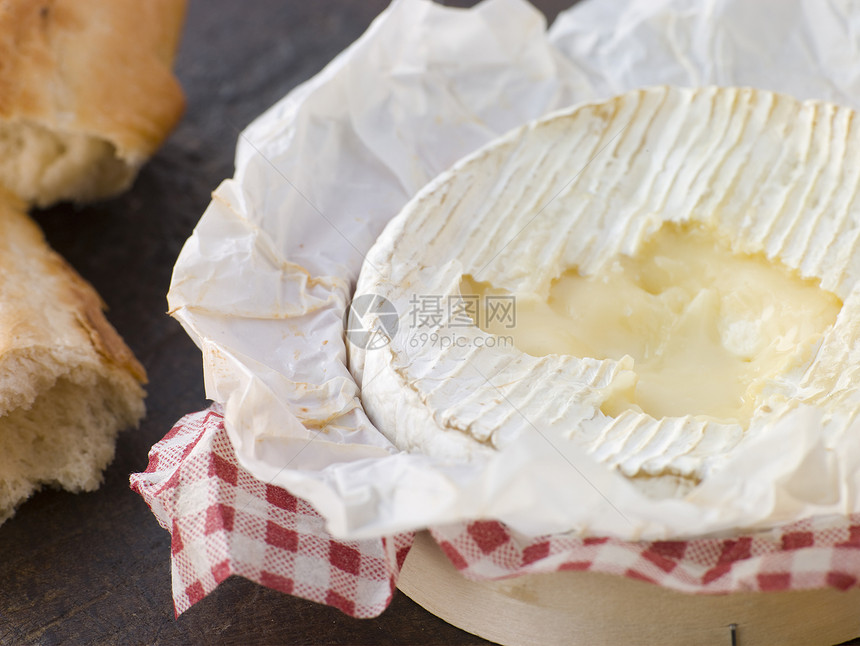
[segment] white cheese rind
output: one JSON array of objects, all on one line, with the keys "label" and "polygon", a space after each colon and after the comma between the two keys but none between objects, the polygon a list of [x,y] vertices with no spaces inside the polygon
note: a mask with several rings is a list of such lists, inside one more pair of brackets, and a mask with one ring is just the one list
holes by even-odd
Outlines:
[{"label": "white cheese rind", "polygon": [[[847,421],[860,409],[860,327],[857,323],[860,222],[860,162],[848,153],[859,148],[860,126],[849,109],[751,89],[707,88],[693,90],[661,87],[632,92],[602,103],[579,106],[523,127],[465,159],[418,194],[388,226],[368,255],[355,294],[381,294],[391,301],[400,315],[400,331],[386,349],[365,351],[351,346],[352,371],[362,384],[361,400],[373,423],[400,448],[453,459],[504,448],[524,433],[536,432],[577,442],[596,458],[630,476],[675,474],[695,481],[705,477],[740,446],[796,413],[799,404],[810,404]],[[415,342],[416,334],[452,336],[444,320],[421,330],[410,325],[415,296],[457,297],[460,277],[466,273],[509,292],[547,294],[552,280],[573,265],[583,274],[599,273],[618,253],[632,254],[642,240],[666,222],[704,223],[732,242],[737,251],[765,254],[837,295],[845,303],[833,327],[827,331],[815,356],[773,384],[770,408],[756,411],[747,428],[688,417],[657,419],[629,412],[612,419],[599,409],[612,388],[623,388],[631,369],[622,362],[555,355],[535,358],[510,347],[488,347],[488,335],[473,326],[455,329],[461,344]]]}]

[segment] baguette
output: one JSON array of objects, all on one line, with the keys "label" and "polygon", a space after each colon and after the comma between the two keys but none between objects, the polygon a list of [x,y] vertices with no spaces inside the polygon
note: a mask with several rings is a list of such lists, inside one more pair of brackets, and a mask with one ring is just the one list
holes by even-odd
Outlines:
[{"label": "baguette", "polygon": [[184,16],[186,0],[0,0],[0,184],[32,205],[43,207],[59,201],[85,202],[114,196],[130,186],[143,163],[151,156],[180,118],[184,105],[183,93],[171,70]]},{"label": "baguette", "polygon": [[56,253],[49,248],[38,226],[26,215],[23,201],[4,195],[0,199],[0,523],[10,517],[18,505],[44,485],[56,485],[72,491],[90,491],[100,486],[102,471],[113,459],[116,434],[120,429],[136,425],[144,414],[144,369],[103,315],[103,303],[95,290]]}]

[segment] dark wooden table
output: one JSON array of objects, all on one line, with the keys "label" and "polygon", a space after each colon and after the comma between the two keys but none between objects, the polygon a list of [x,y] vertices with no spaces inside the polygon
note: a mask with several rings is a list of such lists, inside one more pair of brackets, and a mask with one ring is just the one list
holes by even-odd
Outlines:
[{"label": "dark wooden table", "polygon": [[[481,644],[486,642],[443,623],[399,593],[383,616],[373,620],[354,620],[333,609],[278,593],[234,576],[177,620],[173,613],[170,572],[170,540],[141,499],[128,488],[128,474],[145,469],[148,451],[182,415],[205,407],[200,353],[176,322],[167,317],[165,296],[175,258],[209,201],[210,190],[232,173],[233,150],[239,129],[298,84],[308,78],[357,37],[388,3],[383,0],[191,0],[177,71],[187,93],[189,107],[179,128],[143,172],[132,190],[118,199],[86,208],[59,207],[36,215],[52,244],[97,288],[110,307],[109,317],[149,371],[148,415],[138,430],[121,434],[116,457],[99,492],[77,495],[47,490],[33,497],[0,530],[0,644]],[[539,0],[534,3],[552,19],[571,0]]]},{"label": "dark wooden table", "polygon": [[[311,76],[360,35],[388,3],[384,0],[191,0],[177,71],[189,99],[185,118],[164,147],[144,170],[132,190],[118,199],[86,208],[59,207],[36,215],[50,242],[96,287],[110,307],[108,316],[149,371],[148,415],[139,429],[121,434],[115,459],[99,492],[77,495],[48,490],[35,495],[0,530],[0,644],[473,644],[486,643],[437,619],[399,593],[383,616],[374,620],[354,620],[333,609],[287,596],[235,577],[176,620],[170,591],[170,535],[158,525],[142,499],[128,488],[128,475],[146,468],[148,451],[182,415],[205,407],[200,353],[177,323],[165,315],[170,274],[178,252],[207,205],[210,191],[233,172],[233,153],[239,129],[298,84]],[[544,0],[536,3],[551,18],[572,2]]]}]

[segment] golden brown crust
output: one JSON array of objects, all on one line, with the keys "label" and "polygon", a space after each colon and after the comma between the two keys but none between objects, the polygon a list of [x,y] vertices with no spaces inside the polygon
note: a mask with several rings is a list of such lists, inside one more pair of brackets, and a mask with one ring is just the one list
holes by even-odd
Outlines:
[{"label": "golden brown crust", "polygon": [[143,367],[104,316],[102,300],[92,286],[79,276],[71,266],[47,245],[39,227],[24,213],[22,201],[0,193],[0,374],[4,365],[4,359],[39,348],[49,349],[59,361],[77,362],[84,361],[102,362],[133,377],[138,383],[145,383],[146,375]]},{"label": "golden brown crust", "polygon": [[115,144],[121,157],[131,160],[145,159],[154,151],[179,118],[184,106],[182,91],[171,70],[185,9],[185,0],[0,0],[0,118],[12,120],[31,120],[50,128],[68,132],[80,132],[104,138]]},{"label": "golden brown crust", "polygon": [[113,458],[116,435],[121,429],[135,426],[144,415],[144,369],[104,317],[100,297],[60,256],[49,248],[38,226],[24,213],[24,201],[0,193],[0,523],[12,515],[19,504],[46,483],[72,491],[93,490],[101,483],[103,470]]},{"label": "golden brown crust", "polygon": [[47,244],[38,226],[25,214],[28,204],[46,205],[65,198],[81,201],[107,197],[128,187],[137,170],[165,138],[183,111],[183,94],[171,72],[186,0],[0,0],[0,523],[11,515],[17,505],[44,484],[58,485],[72,491],[91,490],[100,484],[102,471],[112,458],[117,431],[137,424],[144,414],[145,370],[104,316],[104,304],[94,289]]},{"label": "golden brown crust", "polygon": [[[116,157],[135,170],[155,151],[178,121],[184,108],[184,96],[171,68],[177,47],[185,10],[184,0],[0,0],[0,123],[41,128],[61,136],[82,135],[108,142],[115,150]],[[28,200],[42,204],[59,198],[52,194],[49,201],[32,195],[23,195]],[[116,182],[115,192],[128,186],[126,182]],[[78,199],[73,189],[64,198]],[[91,199],[91,192],[84,191],[83,199]]]}]

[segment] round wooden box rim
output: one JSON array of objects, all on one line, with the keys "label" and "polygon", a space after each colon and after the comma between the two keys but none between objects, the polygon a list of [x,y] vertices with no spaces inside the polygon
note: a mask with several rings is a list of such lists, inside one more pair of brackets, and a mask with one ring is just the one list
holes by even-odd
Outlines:
[{"label": "round wooden box rim", "polygon": [[477,582],[466,579],[456,570],[427,531],[418,534],[401,572],[398,588],[424,608],[453,625],[484,638],[508,646],[586,645],[590,646],[628,644],[666,646],[673,644],[729,646],[784,645],[833,645],[860,636],[860,589],[845,591],[826,589],[780,592],[746,592],[716,595],[690,595],[633,579],[585,571],[521,576],[498,581]]}]

